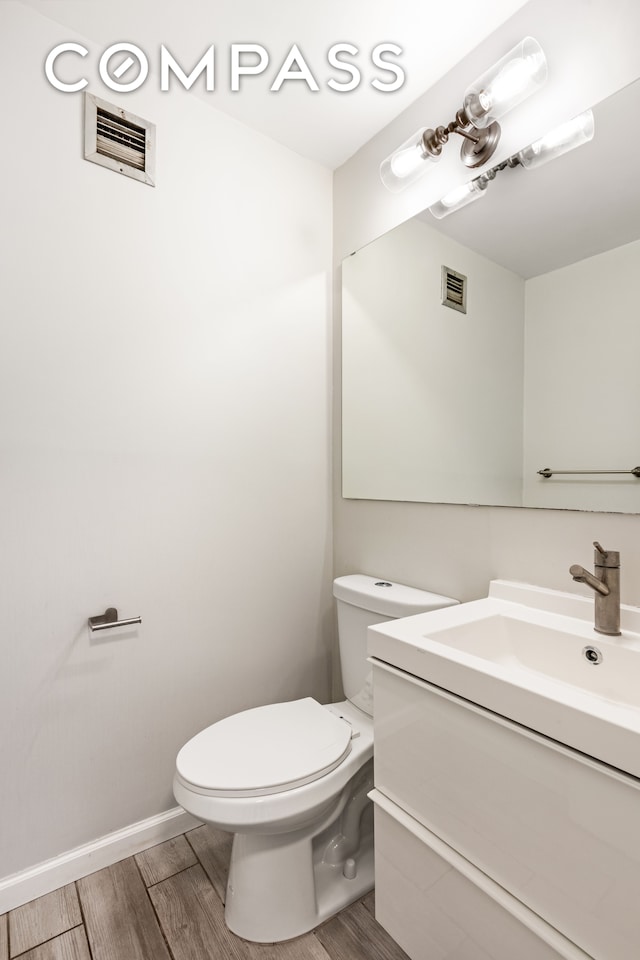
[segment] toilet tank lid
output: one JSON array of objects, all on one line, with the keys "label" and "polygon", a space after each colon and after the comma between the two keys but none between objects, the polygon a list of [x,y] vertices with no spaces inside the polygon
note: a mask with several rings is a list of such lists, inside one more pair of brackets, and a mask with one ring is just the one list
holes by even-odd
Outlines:
[{"label": "toilet tank lid", "polygon": [[391,618],[404,617],[457,604],[455,599],[390,581],[361,574],[351,574],[334,579],[333,592],[335,598],[362,609]]}]

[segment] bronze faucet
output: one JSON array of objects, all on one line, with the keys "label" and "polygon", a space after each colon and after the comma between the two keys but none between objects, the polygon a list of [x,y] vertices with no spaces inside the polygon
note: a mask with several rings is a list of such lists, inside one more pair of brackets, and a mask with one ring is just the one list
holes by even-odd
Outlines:
[{"label": "bronze faucet", "polygon": [[600,633],[613,636],[620,635],[620,555],[618,551],[605,551],[598,542],[594,540],[594,562],[596,577],[579,565],[571,565],[569,572],[575,581],[585,583],[595,591],[595,630]]}]

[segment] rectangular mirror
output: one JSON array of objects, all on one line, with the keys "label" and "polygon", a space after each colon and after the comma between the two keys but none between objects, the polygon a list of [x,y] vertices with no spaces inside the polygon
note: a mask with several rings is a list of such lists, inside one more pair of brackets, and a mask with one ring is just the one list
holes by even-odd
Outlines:
[{"label": "rectangular mirror", "polygon": [[[595,136],[591,142],[535,170],[507,167],[490,183],[482,199],[438,222],[427,210],[359,250],[342,263],[342,369],[343,497],[354,498],[559,508],[640,513],[640,478],[630,472],[640,465],[640,393],[638,386],[640,319],[637,284],[640,277],[640,188],[635,167],[640,141],[631,118],[640,115],[639,80],[594,108]],[[442,267],[466,277],[466,314],[442,304]]]}]

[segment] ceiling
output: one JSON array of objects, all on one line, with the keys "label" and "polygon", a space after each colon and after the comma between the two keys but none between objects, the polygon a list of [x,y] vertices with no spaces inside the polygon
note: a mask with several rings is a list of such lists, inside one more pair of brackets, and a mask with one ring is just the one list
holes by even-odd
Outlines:
[{"label": "ceiling", "polygon": [[[134,42],[148,56],[152,71],[161,44],[165,45],[188,74],[211,43],[216,49],[216,90],[208,93],[193,87],[191,92],[244,123],[306,157],[336,169],[446,73],[455,64],[525,4],[526,0],[447,0],[446,4],[430,0],[325,0],[315,4],[298,0],[143,0],[19,0],[25,5],[61,24],[60,42],[76,39],[75,33],[100,45],[100,51],[115,42]],[[230,44],[256,43],[266,48],[271,62],[263,75],[244,78],[239,93],[230,92],[228,70]],[[351,92],[336,92],[326,86],[329,77],[344,82],[349,78],[328,65],[327,51],[335,43],[352,43],[360,52],[352,60],[361,68],[362,82]],[[397,43],[404,52],[395,59],[405,72],[406,80],[398,91],[383,93],[370,86],[375,76],[387,82],[393,78],[373,66],[369,54],[378,43]],[[313,93],[303,80],[289,80],[277,93],[268,90],[294,42],[298,46],[320,89]]]}]

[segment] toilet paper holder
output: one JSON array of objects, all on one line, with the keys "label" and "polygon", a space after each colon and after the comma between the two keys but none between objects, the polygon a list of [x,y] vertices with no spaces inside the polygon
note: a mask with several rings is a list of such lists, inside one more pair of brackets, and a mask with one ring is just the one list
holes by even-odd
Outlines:
[{"label": "toilet paper holder", "polygon": [[97,631],[141,623],[142,621],[140,616],[124,619],[118,619],[118,610],[114,607],[108,607],[104,614],[93,616],[88,618],[88,625],[91,631]]}]

